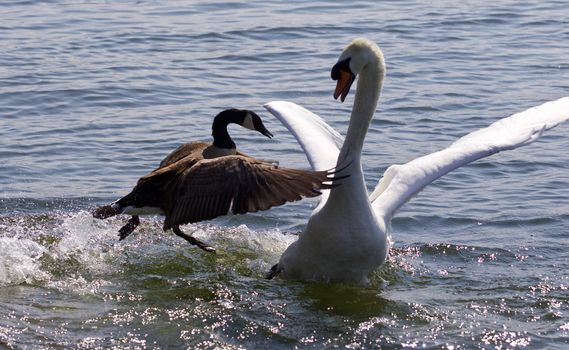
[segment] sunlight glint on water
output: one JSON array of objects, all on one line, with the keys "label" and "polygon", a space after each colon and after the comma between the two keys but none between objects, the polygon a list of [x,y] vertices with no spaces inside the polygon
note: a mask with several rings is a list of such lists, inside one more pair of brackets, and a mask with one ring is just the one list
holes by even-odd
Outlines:
[{"label": "sunlight glint on water", "polygon": [[210,140],[211,118],[224,107],[249,108],[259,113],[275,138],[269,140],[235,127],[230,129],[241,151],[288,166],[309,167],[300,147],[282,125],[261,107],[276,98],[296,102],[323,116],[335,129],[345,133],[353,96],[343,104],[333,101],[330,70],[344,46],[357,35],[377,41],[384,51],[389,70],[380,105],[367,137],[363,158],[367,184],[371,190],[389,164],[402,163],[449,145],[456,138],[508,115],[569,94],[569,35],[565,2],[524,3],[505,1],[449,3],[355,1],[349,4],[321,2],[178,2],[168,5],[151,1],[87,2],[80,1],[44,2],[14,1],[0,4],[0,184],[0,348],[272,348],[277,349],[339,347],[362,348],[565,348],[569,342],[569,257],[567,250],[569,219],[568,125],[562,125],[531,146],[485,159],[441,178],[400,210],[393,222],[393,246],[388,262],[373,274],[368,286],[264,280],[264,275],[301,230],[317,200],[304,201],[245,216],[229,216],[183,228],[218,249],[218,255],[207,255],[162,229],[161,218],[147,217],[133,235],[118,243],[117,231],[127,219],[96,220],[88,213],[94,206],[116,200],[178,144],[197,139]]}]

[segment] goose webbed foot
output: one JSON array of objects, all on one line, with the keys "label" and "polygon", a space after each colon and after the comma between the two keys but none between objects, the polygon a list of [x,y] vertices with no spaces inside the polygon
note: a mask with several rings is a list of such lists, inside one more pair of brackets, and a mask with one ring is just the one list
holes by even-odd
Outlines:
[{"label": "goose webbed foot", "polygon": [[212,253],[216,253],[216,249],[208,245],[192,236],[188,235],[181,231],[182,230],[178,227],[173,227],[172,229],[175,234],[189,242],[190,244],[195,245],[205,251],[208,252]]},{"label": "goose webbed foot", "polygon": [[279,264],[276,264],[272,266],[270,270],[265,276],[266,279],[271,279],[278,275],[281,271],[281,269],[279,266]]},{"label": "goose webbed foot", "polygon": [[97,208],[92,212],[93,217],[100,219],[105,219],[119,214],[123,211],[120,207],[112,205],[105,205]]},{"label": "goose webbed foot", "polygon": [[132,216],[127,223],[127,224],[122,227],[119,231],[119,241],[124,239],[132,233],[140,223],[139,217],[137,216]]}]

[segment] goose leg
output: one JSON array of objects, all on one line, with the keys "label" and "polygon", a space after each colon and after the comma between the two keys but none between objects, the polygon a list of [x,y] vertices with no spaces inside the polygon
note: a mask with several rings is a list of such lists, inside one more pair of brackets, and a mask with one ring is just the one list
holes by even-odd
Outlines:
[{"label": "goose leg", "polygon": [[124,239],[133,232],[140,223],[139,217],[135,215],[131,217],[127,223],[127,224],[122,227],[119,231],[119,241]]},{"label": "goose leg", "polygon": [[202,249],[203,250],[211,253],[215,253],[216,252],[215,248],[212,247],[191,236],[184,233],[181,230],[178,226],[176,226],[172,227],[172,229],[175,234],[189,242],[190,244],[195,245]]},{"label": "goose leg", "polygon": [[265,278],[267,279],[271,279],[278,275],[281,271],[280,265],[276,264],[274,265],[273,265],[269,272],[266,274]]}]

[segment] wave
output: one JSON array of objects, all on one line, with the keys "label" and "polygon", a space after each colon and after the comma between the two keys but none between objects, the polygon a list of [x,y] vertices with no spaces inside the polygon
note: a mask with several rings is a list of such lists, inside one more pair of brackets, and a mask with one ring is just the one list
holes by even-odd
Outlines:
[{"label": "wave", "polygon": [[31,240],[27,239],[21,239],[14,237],[5,237],[0,239],[0,249],[3,253],[0,257],[0,286],[11,285],[15,285],[23,283],[32,283],[33,281],[45,279],[46,275],[41,269],[40,259],[46,251],[46,248]]},{"label": "wave", "polygon": [[474,217],[462,216],[452,217],[436,215],[415,215],[395,217],[392,222],[394,228],[394,232],[426,226],[455,226],[459,228],[466,226],[506,227],[529,226],[549,225],[555,223],[569,220],[569,214],[562,214],[554,213],[550,216],[545,216],[505,218],[499,217],[500,213],[496,213],[496,217],[492,219],[482,219]]},{"label": "wave", "polygon": [[166,275],[181,271],[181,264],[187,264],[186,269],[213,274],[221,268],[237,275],[261,277],[278,259],[283,250],[296,239],[296,235],[284,233],[278,229],[266,230],[251,230],[245,225],[234,227],[224,227],[211,224],[186,225],[183,230],[218,248],[217,255],[207,254],[169,233],[162,231],[160,218],[147,218],[132,236],[123,241],[118,241],[117,230],[122,224],[123,218],[114,218],[104,221],[94,219],[89,212],[83,210],[75,213],[56,211],[45,214],[27,214],[0,217],[0,249],[3,253],[0,257],[0,286],[25,284],[46,286],[61,289],[71,289],[82,292],[93,292],[109,283],[115,274],[150,273],[158,268],[161,274]]},{"label": "wave", "polygon": [[[104,221],[94,219],[86,209],[85,198],[59,199],[40,200],[18,199],[5,199],[0,203],[13,209],[0,218],[0,285],[36,284],[53,287],[88,291],[95,280],[98,288],[107,284],[116,274],[145,273],[164,275],[197,272],[204,274],[217,274],[221,269],[238,279],[246,277],[262,277],[279,258],[281,253],[296,239],[300,226],[288,226],[295,232],[289,233],[282,228],[270,228],[278,225],[274,218],[254,215],[225,217],[212,223],[185,225],[184,230],[218,249],[218,254],[211,256],[191,246],[169,232],[163,232],[161,225],[162,218],[154,217],[145,218],[135,233],[123,241],[118,241],[117,231],[125,222],[125,217],[115,217]],[[433,236],[420,238],[431,242],[392,247],[389,262],[378,270],[372,284],[378,286],[396,281],[409,272],[413,273],[426,267],[416,263],[418,259],[432,262],[434,267],[442,256],[449,263],[465,263],[494,261],[510,263],[523,259],[519,251],[497,248],[484,240],[462,244],[449,244],[451,238],[447,234],[432,244]],[[415,216],[397,217],[393,223],[395,235],[416,231],[418,227],[440,227],[455,226],[461,231],[469,227],[535,227],[569,220],[569,215],[513,219],[499,219],[483,222],[471,217]],[[101,200],[91,198],[88,206]],[[543,251],[550,249],[549,245],[539,248]]]}]

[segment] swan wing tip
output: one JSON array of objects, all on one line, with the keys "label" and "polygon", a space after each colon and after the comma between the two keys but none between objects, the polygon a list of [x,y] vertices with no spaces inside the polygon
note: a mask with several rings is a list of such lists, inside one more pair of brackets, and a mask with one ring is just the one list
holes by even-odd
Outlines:
[{"label": "swan wing tip", "polygon": [[295,103],[287,101],[281,100],[273,100],[275,101],[270,101],[262,105],[267,109],[269,110],[275,108],[276,108],[280,106],[299,106],[295,104]]}]

